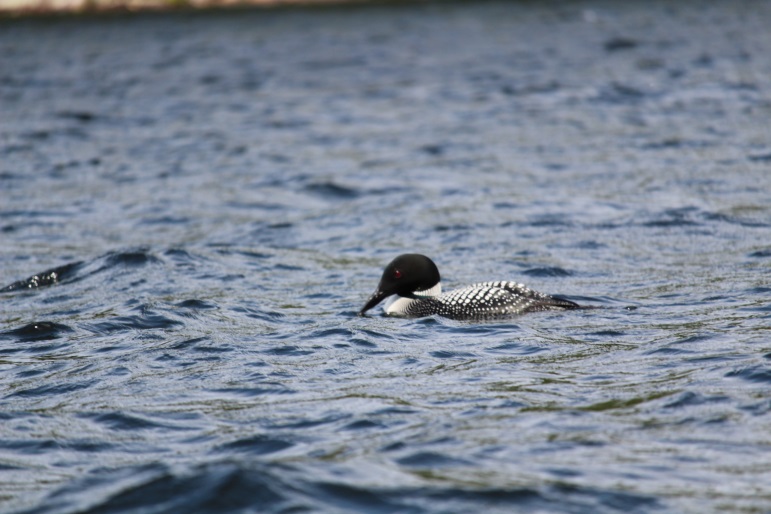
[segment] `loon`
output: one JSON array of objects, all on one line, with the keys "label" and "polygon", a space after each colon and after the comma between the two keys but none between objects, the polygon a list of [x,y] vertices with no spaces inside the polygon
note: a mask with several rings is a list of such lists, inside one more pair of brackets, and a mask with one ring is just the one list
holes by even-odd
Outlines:
[{"label": "loon", "polygon": [[477,283],[442,294],[440,275],[437,267],[431,259],[421,254],[404,254],[395,258],[385,269],[377,289],[370,297],[359,313],[361,316],[389,296],[397,295],[385,305],[386,315],[413,318],[437,315],[456,320],[475,320],[506,317],[538,311],[578,309],[582,307],[573,302],[534,291],[521,284],[508,281],[496,281]]}]

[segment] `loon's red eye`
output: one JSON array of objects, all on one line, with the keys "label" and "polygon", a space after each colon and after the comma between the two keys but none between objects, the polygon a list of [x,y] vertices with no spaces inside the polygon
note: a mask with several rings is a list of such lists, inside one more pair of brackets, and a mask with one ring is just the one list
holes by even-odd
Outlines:
[{"label": "loon's red eye", "polygon": [[398,269],[394,271],[393,275],[395,279],[400,279],[402,276],[402,272]]}]

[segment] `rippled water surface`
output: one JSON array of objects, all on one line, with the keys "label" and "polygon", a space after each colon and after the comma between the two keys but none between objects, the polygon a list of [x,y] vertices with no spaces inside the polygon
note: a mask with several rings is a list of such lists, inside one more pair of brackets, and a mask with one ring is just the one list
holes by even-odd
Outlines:
[{"label": "rippled water surface", "polygon": [[[473,2],[0,21],[0,446],[0,511],[33,513],[200,512],[771,512],[771,3],[745,2]],[[600,309],[528,315],[498,322],[468,323],[432,318],[413,320],[356,316],[389,260],[405,251],[432,255],[448,288],[474,281],[508,279]]]}]

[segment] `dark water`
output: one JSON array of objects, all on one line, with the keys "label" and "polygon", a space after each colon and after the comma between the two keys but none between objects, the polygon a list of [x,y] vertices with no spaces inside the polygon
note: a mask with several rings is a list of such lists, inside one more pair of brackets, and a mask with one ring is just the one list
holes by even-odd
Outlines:
[{"label": "dark water", "polygon": [[[771,30],[771,2],[482,2],[67,19],[5,20],[0,25],[0,270],[0,427],[0,511],[33,513],[204,512],[771,512]],[[435,257],[448,287],[480,280],[510,279],[602,309],[529,315],[493,324],[355,316],[392,256],[417,251]]]}]

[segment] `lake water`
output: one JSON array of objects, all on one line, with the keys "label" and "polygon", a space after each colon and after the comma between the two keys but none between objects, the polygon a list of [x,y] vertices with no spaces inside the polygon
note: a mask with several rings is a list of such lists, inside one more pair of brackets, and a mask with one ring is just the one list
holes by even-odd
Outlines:
[{"label": "lake water", "polygon": [[[437,513],[492,512],[771,512],[771,121],[771,3],[767,2],[467,2],[0,20],[0,286],[0,511],[32,513],[377,512]],[[421,252],[437,261],[446,288],[484,280],[511,280],[600,309],[532,314],[496,322],[472,323],[433,318],[410,320],[356,315],[393,256]]]}]

